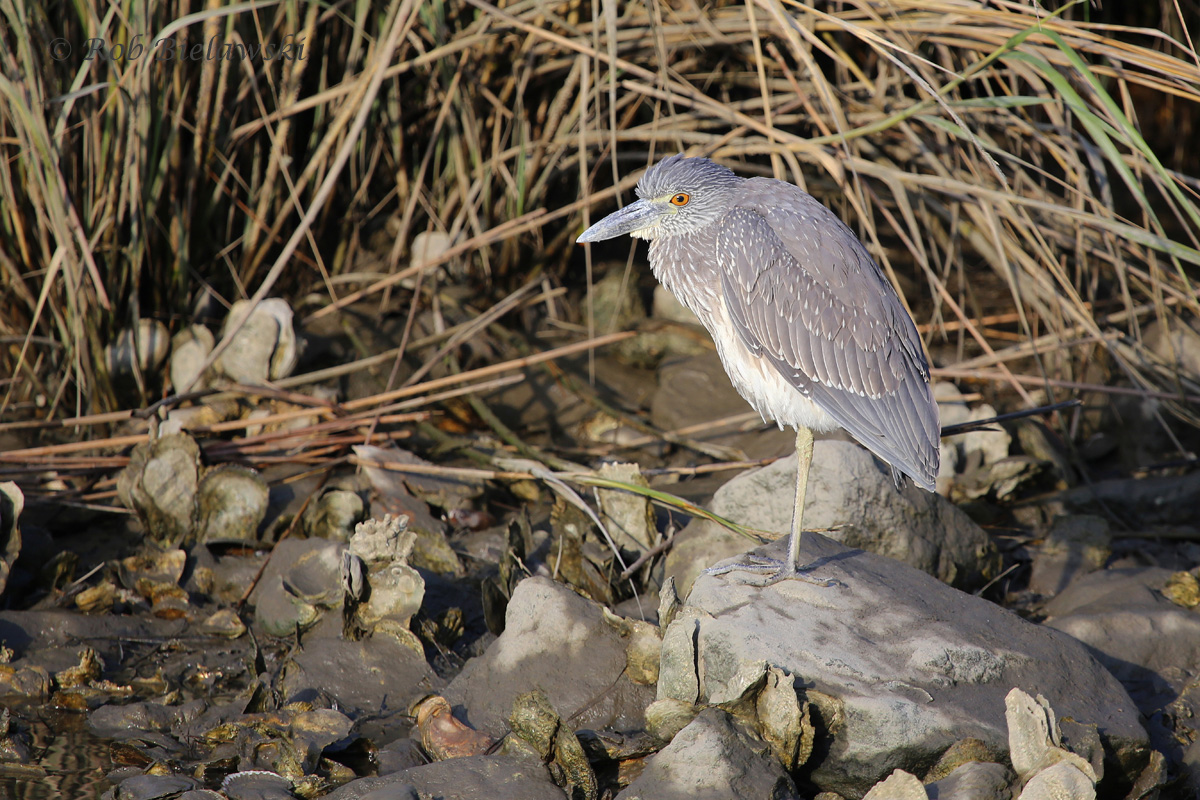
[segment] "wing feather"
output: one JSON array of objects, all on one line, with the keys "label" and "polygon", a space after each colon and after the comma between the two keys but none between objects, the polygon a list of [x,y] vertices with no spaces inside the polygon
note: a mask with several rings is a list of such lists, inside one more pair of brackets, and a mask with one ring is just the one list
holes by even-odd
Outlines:
[{"label": "wing feather", "polygon": [[720,221],[716,249],[726,307],[741,340],[753,354],[767,359],[783,376],[829,414],[868,449],[927,489],[932,489],[937,469],[940,428],[929,382],[928,366],[914,325],[895,292],[852,231],[819,202],[795,186],[765,179],[746,180],[732,208]]}]

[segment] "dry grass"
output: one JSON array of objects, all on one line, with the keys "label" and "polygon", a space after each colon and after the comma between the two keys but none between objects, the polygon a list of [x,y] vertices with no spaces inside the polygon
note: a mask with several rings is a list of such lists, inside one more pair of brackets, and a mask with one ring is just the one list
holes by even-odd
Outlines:
[{"label": "dry grass", "polygon": [[[1200,394],[1200,376],[1182,373],[1142,343],[1146,325],[1200,319],[1200,168],[1193,142],[1200,98],[1200,60],[1184,20],[1165,15],[1154,30],[1088,20],[1089,6],[1074,3],[1052,15],[1028,2],[843,2],[829,5],[763,0],[747,4],[590,4],[528,0],[326,5],[291,2],[240,4],[34,4],[0,0],[4,40],[0,60],[0,338],[2,414],[11,418],[58,418],[147,404],[158,389],[147,379],[134,400],[114,392],[99,356],[104,345],[143,316],[181,325],[204,291],[223,301],[280,293],[303,299],[311,318],[363,299],[398,308],[416,307],[410,276],[429,299],[450,279],[432,267],[456,259],[482,307],[537,279],[544,291],[579,280],[569,265],[584,258],[571,241],[592,214],[627,199],[638,168],[679,150],[717,157],[745,174],[770,174],[802,184],[852,222],[908,299],[945,374],[997,379],[1024,397],[1031,382],[1057,398],[1063,386],[1116,382],[1171,398],[1179,417],[1198,423],[1187,396]],[[208,41],[303,44],[305,60],[82,60],[85,39],[128,44],[140,32],[145,40],[172,37],[177,49]],[[456,246],[432,263],[410,264],[409,244],[426,229],[446,232]],[[556,317],[589,324],[559,298],[545,301]],[[61,37],[75,54],[57,62],[50,47]]]}]

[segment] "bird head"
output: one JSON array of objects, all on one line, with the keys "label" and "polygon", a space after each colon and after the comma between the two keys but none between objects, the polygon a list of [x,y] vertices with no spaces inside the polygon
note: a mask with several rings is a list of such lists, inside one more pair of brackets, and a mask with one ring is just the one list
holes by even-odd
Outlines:
[{"label": "bird head", "polygon": [[728,209],[730,195],[743,180],[726,167],[704,158],[685,158],[682,154],[669,157],[647,170],[637,184],[637,201],[603,218],[578,237],[577,242],[582,243],[606,240],[626,233],[638,238],[651,239],[694,232],[718,220]]}]

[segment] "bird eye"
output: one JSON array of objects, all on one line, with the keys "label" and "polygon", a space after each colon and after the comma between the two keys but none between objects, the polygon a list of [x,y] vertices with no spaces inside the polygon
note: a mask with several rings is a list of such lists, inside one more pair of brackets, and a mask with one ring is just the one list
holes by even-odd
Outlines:
[{"label": "bird eye", "polygon": [[685,206],[690,200],[690,196],[685,193],[678,193],[671,198],[670,202],[677,207]]}]

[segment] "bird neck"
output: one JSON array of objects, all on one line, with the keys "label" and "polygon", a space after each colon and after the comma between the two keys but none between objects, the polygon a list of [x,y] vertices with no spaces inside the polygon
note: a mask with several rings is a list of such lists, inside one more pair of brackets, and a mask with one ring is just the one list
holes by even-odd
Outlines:
[{"label": "bird neck", "polygon": [[703,320],[707,319],[713,304],[716,300],[715,290],[720,284],[714,257],[716,250],[715,225],[697,232],[658,237],[650,242],[649,259],[651,269],[657,280],[683,303]]}]

